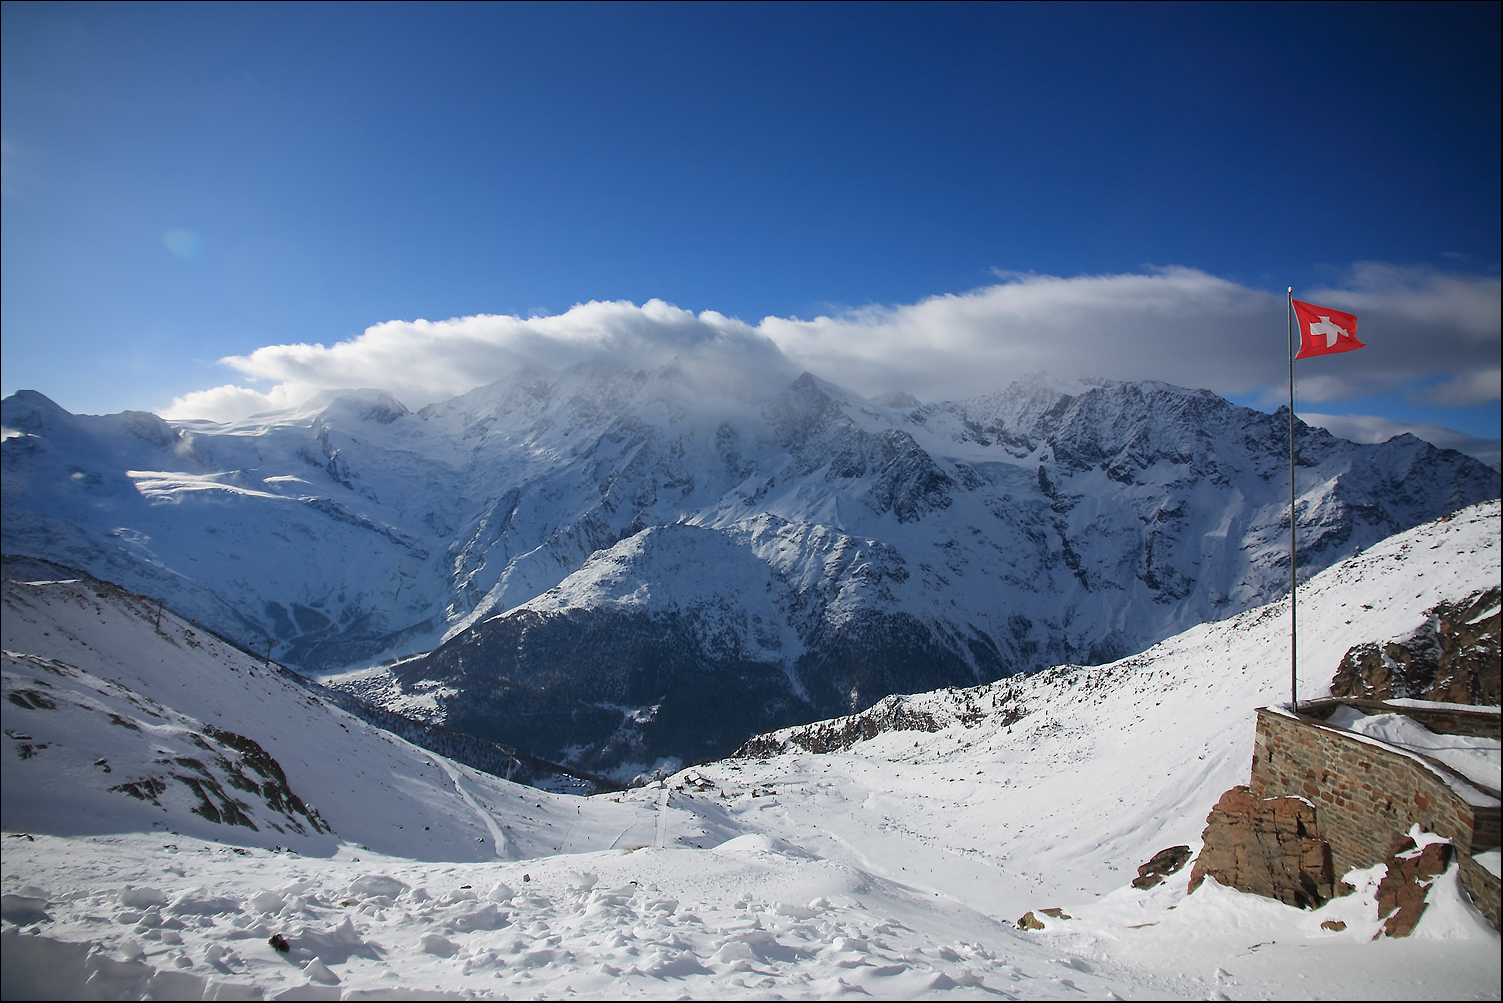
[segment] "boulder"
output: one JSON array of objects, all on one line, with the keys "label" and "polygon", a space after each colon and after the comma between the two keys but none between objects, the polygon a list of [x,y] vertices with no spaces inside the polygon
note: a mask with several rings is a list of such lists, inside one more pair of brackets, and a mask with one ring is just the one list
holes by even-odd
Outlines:
[{"label": "boulder", "polygon": [[1421,849],[1410,836],[1403,836],[1395,842],[1386,860],[1387,871],[1377,890],[1378,916],[1384,920],[1384,932],[1391,937],[1403,937],[1411,934],[1427,906],[1426,895],[1433,880],[1447,869],[1452,859],[1453,847],[1449,842],[1431,842]]},{"label": "boulder", "polygon": [[1221,884],[1304,908],[1315,908],[1336,894],[1330,847],[1319,834],[1315,807],[1299,797],[1255,798],[1247,786],[1238,786],[1226,792],[1208,816],[1203,836],[1203,848],[1193,867],[1188,890],[1195,891],[1208,875],[1215,877]]},{"label": "boulder", "polygon": [[1138,868],[1138,875],[1131,883],[1133,887],[1146,890],[1154,887],[1163,881],[1165,877],[1175,874],[1191,859],[1191,852],[1188,845],[1180,845],[1160,850],[1149,861]]}]

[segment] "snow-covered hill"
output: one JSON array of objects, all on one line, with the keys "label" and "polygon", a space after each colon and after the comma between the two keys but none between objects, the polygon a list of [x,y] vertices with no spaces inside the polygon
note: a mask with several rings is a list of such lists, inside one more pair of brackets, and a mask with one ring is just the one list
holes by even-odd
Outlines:
[{"label": "snow-covered hill", "polygon": [[[1207,884],[1186,896],[1184,874],[1146,892],[1128,887],[1138,865],[1175,842],[1197,847],[1207,811],[1224,789],[1248,778],[1255,705],[1287,698],[1287,609],[1280,603],[1194,629],[1111,666],[1060,668],[978,689],[916,695],[901,704],[925,720],[815,755],[776,735],[760,743],[770,757],[727,760],[688,770],[663,785],[586,799],[549,795],[474,774],[362,726],[168,614],[157,632],[154,605],[95,583],[17,585],[6,592],[4,941],[6,997],[210,997],[418,992],[474,998],[524,996],[1010,998],[1497,998],[1499,937],[1466,903],[1452,872],[1436,883],[1414,939],[1378,941],[1371,875],[1352,874],[1358,892],[1311,913]],[[1323,693],[1348,647],[1412,636],[1431,609],[1498,588],[1503,509],[1493,502],[1399,535],[1317,576],[1302,592],[1302,699]],[[215,739],[207,725],[252,741],[285,770],[286,785],[336,831],[283,837],[193,815],[191,794],[154,808],[110,788],[132,771],[198,773],[155,761],[181,751],[224,777],[217,755],[249,776],[247,746]],[[1050,905],[1064,910],[1044,931],[1017,931],[1016,918]],[[271,808],[223,782],[257,822],[281,821]]]},{"label": "snow-covered hill", "polygon": [[6,757],[3,809],[5,829],[71,835],[134,832],[184,835],[326,858],[350,846],[417,860],[493,860],[526,857],[558,844],[558,832],[579,822],[581,804],[453,764],[327,705],[294,682],[173,614],[111,584],[86,579],[22,582],[5,580],[3,625]]},{"label": "snow-covered hill", "polygon": [[[228,425],[163,421],[149,414],[73,417],[32,392],[4,401],[4,527],[6,551],[58,560],[152,596],[250,647],[275,636],[277,659],[306,671],[360,668],[393,656],[419,656],[357,679],[365,694],[545,757],[616,774],[721,753],[756,731],[859,709],[890,693],[976,683],[1056,663],[1105,661],[1272,599],[1287,586],[1286,421],[1165,384],[1023,380],[992,396],[928,405],[881,406],[807,374],[788,385],[748,379],[731,390],[687,364],[650,372],[583,366],[561,373],[532,372],[413,414],[387,395],[367,390]],[[1409,436],[1366,447],[1301,428],[1299,481],[1302,566],[1314,571],[1404,528],[1499,493],[1498,472]]]},{"label": "snow-covered hill", "polygon": [[[1027,859],[1038,874],[1070,874],[1085,891],[1100,892],[1165,846],[1197,843],[1207,814],[1223,791],[1247,781],[1252,757],[1255,707],[1290,701],[1288,598],[1221,622],[1199,625],[1130,658],[1099,666],[1061,666],[979,687],[891,697],[861,714],[757,737],[743,752],[750,757],[773,755],[769,766],[752,766],[758,783],[786,787],[792,780],[778,773],[798,763],[803,771],[851,768],[893,805],[893,817],[917,821],[911,837],[942,851],[978,857],[1000,872],[1016,871],[1010,860]],[[1494,501],[1395,536],[1317,575],[1300,590],[1299,698],[1302,702],[1330,695],[1333,678],[1346,652],[1357,645],[1409,639],[1430,621],[1435,607],[1481,597],[1499,588],[1503,550],[1503,509]],[[1046,882],[1044,895],[1068,896],[1071,888]],[[845,822],[808,819],[811,831]],[[943,829],[929,824],[931,808],[945,817]],[[945,770],[945,785],[931,784],[936,766]],[[1496,605],[1478,615],[1497,619]]]}]

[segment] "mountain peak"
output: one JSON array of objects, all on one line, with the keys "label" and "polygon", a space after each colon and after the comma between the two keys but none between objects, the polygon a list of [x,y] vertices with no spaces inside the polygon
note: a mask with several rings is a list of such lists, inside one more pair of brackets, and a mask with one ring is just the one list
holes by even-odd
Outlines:
[{"label": "mountain peak", "polygon": [[[661,755],[701,757],[714,750],[625,721],[618,706],[685,708],[691,696],[722,708],[695,725],[701,744],[732,739],[732,731],[859,709],[889,692],[971,683],[1057,663],[1097,663],[1135,652],[1193,624],[1234,615],[1288,588],[1288,447],[1278,418],[1165,384],[1032,378],[979,398],[889,409],[808,372],[735,396],[732,372],[691,354],[652,371],[616,363],[526,372],[412,415],[390,395],[370,390],[334,393],[271,419],[219,426],[128,415],[70,418],[47,402],[56,430],[4,442],[6,550],[70,564],[153,596],[246,645],[277,637],[279,658],[306,671],[343,670],[401,657],[414,701],[440,680],[455,696],[425,699],[435,715],[472,715],[499,740],[526,745],[506,728],[540,729],[535,755],[588,757],[602,770],[658,742]],[[1401,528],[1499,493],[1497,472],[1407,438],[1369,447],[1306,431],[1301,437],[1297,489],[1301,572],[1312,573]],[[41,395],[9,399],[6,410],[43,408]]]}]

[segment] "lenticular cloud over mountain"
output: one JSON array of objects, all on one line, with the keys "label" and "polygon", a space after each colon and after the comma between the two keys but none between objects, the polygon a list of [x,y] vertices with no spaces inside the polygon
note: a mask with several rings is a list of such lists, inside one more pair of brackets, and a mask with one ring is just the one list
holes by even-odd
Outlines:
[{"label": "lenticular cloud over mountain", "polygon": [[[299,404],[321,391],[369,386],[388,391],[412,408],[442,400],[531,368],[560,369],[581,361],[602,360],[650,369],[676,358],[698,367],[702,378],[733,377],[740,394],[760,392],[743,382],[751,374],[775,377],[759,391],[768,396],[800,370],[839,375],[842,384],[864,394],[913,393],[926,400],[981,394],[1024,373],[1048,371],[1066,379],[1103,375],[1126,379],[1155,379],[1232,395],[1266,392],[1275,401],[1283,372],[1283,297],[1189,268],[1171,268],[1145,273],[1064,278],[1020,273],[967,293],[931,297],[914,304],[833,310],[810,319],[767,317],[753,324],[709,310],[696,313],[659,300],[586,302],[554,316],[477,315],[439,321],[391,320],[338,343],[271,345],[220,361],[255,386],[228,384],[178,397],[163,413],[165,417],[225,420]],[[1373,348],[1339,368],[1301,373],[1301,397],[1315,402],[1406,388],[1434,403],[1462,405],[1497,399],[1500,322],[1498,279],[1371,265],[1357,268],[1341,286],[1304,292],[1336,307],[1361,311]]]}]

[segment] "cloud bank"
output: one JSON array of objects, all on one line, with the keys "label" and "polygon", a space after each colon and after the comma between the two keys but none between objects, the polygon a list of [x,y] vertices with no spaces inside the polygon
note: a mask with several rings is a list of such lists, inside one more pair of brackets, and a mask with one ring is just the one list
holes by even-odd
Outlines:
[{"label": "cloud bank", "polygon": [[[812,372],[863,394],[907,392],[929,401],[997,390],[1022,375],[1045,370],[1061,377],[1102,376],[1119,379],[1150,379],[1277,403],[1286,393],[1286,326],[1284,297],[1192,269],[1175,267],[1141,273],[1064,278],[1031,274],[1001,274],[997,283],[965,293],[933,297],[914,304],[856,308],[810,319],[767,317],[754,325],[710,311],[696,314],[662,302],[589,302],[552,317],[481,315],[438,321],[388,321],[336,345],[275,345],[220,361],[243,376],[243,381],[186,394],[162,412],[169,417],[233,420],[255,412],[293,406],[322,391],[358,387],[385,388],[412,407],[457,395],[530,366],[557,368],[601,357],[650,368],[676,357],[731,371]],[[1399,393],[1445,406],[1481,403],[1499,398],[1500,282],[1497,278],[1368,264],[1354,267],[1342,284],[1295,292],[1298,297],[1359,314],[1364,351],[1300,362],[1300,401],[1316,402]]]},{"label": "cloud bank", "polygon": [[1503,462],[1503,438],[1484,439],[1436,424],[1403,422],[1379,416],[1365,415],[1337,415],[1302,411],[1298,416],[1308,424],[1324,428],[1338,437],[1361,443],[1380,443],[1401,434],[1409,433],[1443,448],[1452,449],[1475,457],[1496,468]]}]

